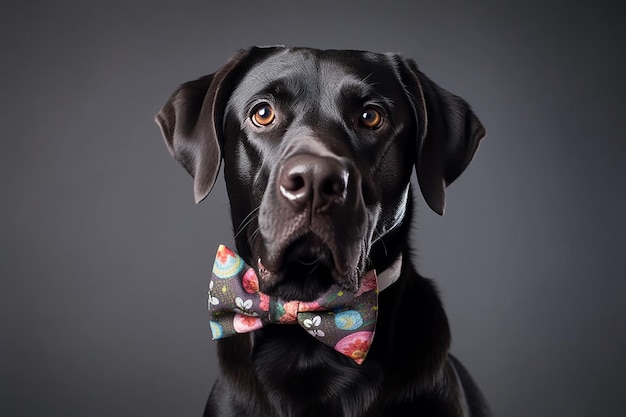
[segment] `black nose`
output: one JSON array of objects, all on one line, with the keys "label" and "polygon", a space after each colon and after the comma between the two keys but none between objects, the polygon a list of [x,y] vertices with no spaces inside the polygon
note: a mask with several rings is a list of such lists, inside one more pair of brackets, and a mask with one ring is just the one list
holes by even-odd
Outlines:
[{"label": "black nose", "polygon": [[302,209],[311,206],[314,211],[318,212],[328,210],[334,205],[342,203],[346,197],[349,178],[349,171],[339,159],[306,154],[294,156],[288,159],[283,166],[279,175],[278,182],[279,193],[290,203],[297,208]]}]

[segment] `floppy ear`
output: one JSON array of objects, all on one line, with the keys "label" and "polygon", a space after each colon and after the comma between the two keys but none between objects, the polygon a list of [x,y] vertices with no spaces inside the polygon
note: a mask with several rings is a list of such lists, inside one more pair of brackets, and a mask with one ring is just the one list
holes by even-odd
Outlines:
[{"label": "floppy ear", "polygon": [[400,61],[400,72],[415,109],[418,126],[418,139],[416,167],[417,178],[423,197],[432,210],[441,215],[445,212],[445,188],[455,180],[465,169],[472,159],[482,138],[486,135],[486,131],[466,101],[440,87],[419,71],[414,61],[398,57],[396,62]]},{"label": "floppy ear", "polygon": [[194,201],[198,203],[206,197],[214,186],[221,162],[221,147],[222,121],[226,102],[231,92],[236,70],[242,68],[242,63],[248,57],[250,50],[244,50],[235,55],[217,72],[183,84],[176,90],[155,117],[155,120],[160,127],[168,149],[171,154],[194,178]]}]

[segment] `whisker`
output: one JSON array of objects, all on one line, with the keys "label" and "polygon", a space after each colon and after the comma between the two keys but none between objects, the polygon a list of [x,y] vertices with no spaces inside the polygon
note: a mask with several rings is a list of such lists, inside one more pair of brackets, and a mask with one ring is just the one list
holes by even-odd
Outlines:
[{"label": "whisker", "polygon": [[259,213],[258,212],[260,207],[257,207],[251,211],[242,221],[234,234],[234,238],[237,238],[239,234],[241,234],[250,223],[254,220],[254,216]]},{"label": "whisker", "polygon": [[318,267],[319,266],[321,262],[319,257],[317,260],[312,263],[308,264],[304,263],[306,266],[314,264],[314,267],[309,271],[308,275],[312,275]]},{"label": "whisker", "polygon": [[381,240],[381,243],[385,253],[385,257],[389,256],[388,255],[388,252],[386,247],[385,242],[384,240]]},{"label": "whisker", "polygon": [[257,227],[253,232],[250,237],[250,243],[253,245],[255,242],[260,233],[260,227]]},{"label": "whisker", "polygon": [[306,266],[314,265],[315,263],[316,267],[321,262],[322,256],[320,255],[317,259],[313,259],[313,260],[309,262],[305,262],[304,260],[300,259],[297,260],[298,262],[299,263]]}]

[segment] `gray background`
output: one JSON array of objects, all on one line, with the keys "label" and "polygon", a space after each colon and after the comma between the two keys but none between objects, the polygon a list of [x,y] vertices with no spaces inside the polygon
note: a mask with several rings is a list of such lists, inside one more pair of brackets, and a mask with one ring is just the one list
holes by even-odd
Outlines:
[{"label": "gray background", "polygon": [[51,2],[5,2],[1,7],[1,161],[0,416],[199,416],[216,373],[215,348],[209,337],[206,309],[207,280],[217,243],[233,243],[223,181],[202,205],[193,205],[191,178],[169,157],[153,117],[178,84],[215,70],[239,49],[251,45],[279,44],[401,52],[416,59],[423,71],[441,85],[469,100],[489,131],[469,169],[448,189],[447,214],[439,218],[418,198],[419,219],[415,228],[419,269],[438,281],[453,331],[453,352],[465,362],[486,394],[497,416],[617,416],[626,410],[626,318],[625,242],[626,182],[624,129],[625,112],[624,9],[599,4],[504,2],[489,5],[410,2],[230,1],[218,6],[205,2],[75,2],[63,0]]}]

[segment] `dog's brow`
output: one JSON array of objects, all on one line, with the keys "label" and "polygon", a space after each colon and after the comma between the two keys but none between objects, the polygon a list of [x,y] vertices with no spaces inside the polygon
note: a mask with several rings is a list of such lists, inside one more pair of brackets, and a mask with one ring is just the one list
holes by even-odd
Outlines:
[{"label": "dog's brow", "polygon": [[[361,81],[364,83],[368,83],[368,80],[371,76],[372,78],[373,73],[369,73],[369,74],[362,78]],[[377,84],[375,83],[371,84],[373,85]]]},{"label": "dog's brow", "polygon": [[393,107],[394,102],[392,98],[378,93],[376,87],[376,83],[365,81],[372,75],[370,74],[362,79],[352,78],[348,78],[342,81],[341,85],[339,87],[341,99],[355,100],[361,102],[370,101],[375,102],[389,109]]},{"label": "dog's brow", "polygon": [[346,73],[341,79],[339,85],[340,89],[346,88],[353,89],[356,91],[361,91],[363,95],[371,95],[373,91],[379,83],[372,79],[375,73],[371,72],[366,75],[360,76],[357,74],[350,73]]},{"label": "dog's brow", "polygon": [[263,88],[254,94],[255,96],[269,95],[280,98],[288,98],[296,95],[304,90],[303,86],[291,77],[282,77],[266,82]]}]

